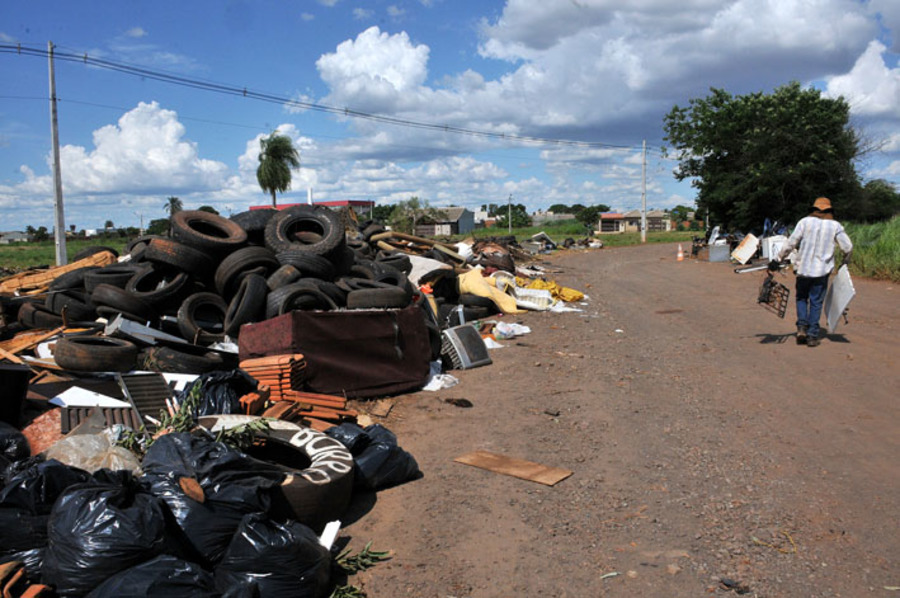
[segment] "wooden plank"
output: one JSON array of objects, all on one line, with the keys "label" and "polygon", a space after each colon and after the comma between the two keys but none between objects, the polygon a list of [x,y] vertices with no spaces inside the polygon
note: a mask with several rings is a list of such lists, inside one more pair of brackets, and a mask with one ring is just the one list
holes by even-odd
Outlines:
[{"label": "wooden plank", "polygon": [[529,461],[514,458],[485,451],[475,451],[453,459],[454,461],[488,470],[494,472],[540,483],[545,485],[552,486],[572,475],[572,471],[543,465]]},{"label": "wooden plank", "polygon": [[13,353],[9,352],[2,348],[0,348],[0,359],[6,359],[14,363],[22,365],[25,363],[23,360]]},{"label": "wooden plank", "polygon": [[383,418],[388,416],[394,404],[391,399],[378,399],[372,403],[368,410],[368,412],[372,415]]}]

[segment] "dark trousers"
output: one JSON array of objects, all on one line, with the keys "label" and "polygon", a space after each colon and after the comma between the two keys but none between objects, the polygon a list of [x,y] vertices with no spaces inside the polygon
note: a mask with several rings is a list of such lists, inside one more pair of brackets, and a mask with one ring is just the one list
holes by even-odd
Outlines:
[{"label": "dark trousers", "polygon": [[819,323],[828,282],[828,274],[820,277],[806,277],[798,276],[796,280],[796,295],[797,327],[807,327],[809,337],[815,338],[819,336],[820,328]]}]

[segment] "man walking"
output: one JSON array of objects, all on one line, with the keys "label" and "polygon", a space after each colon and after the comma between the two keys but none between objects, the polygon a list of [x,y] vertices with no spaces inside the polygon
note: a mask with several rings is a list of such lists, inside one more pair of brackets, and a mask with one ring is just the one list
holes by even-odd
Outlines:
[{"label": "man walking", "polygon": [[831,202],[828,198],[820,197],[813,204],[811,214],[799,221],[789,239],[779,253],[777,261],[782,261],[795,249],[799,246],[797,259],[795,260],[796,278],[797,344],[805,344],[810,347],[817,347],[820,342],[819,335],[820,331],[819,322],[828,283],[828,277],[834,269],[834,258],[835,246],[839,246],[844,254],[843,263],[848,263],[854,245],[840,223],[834,219]]}]

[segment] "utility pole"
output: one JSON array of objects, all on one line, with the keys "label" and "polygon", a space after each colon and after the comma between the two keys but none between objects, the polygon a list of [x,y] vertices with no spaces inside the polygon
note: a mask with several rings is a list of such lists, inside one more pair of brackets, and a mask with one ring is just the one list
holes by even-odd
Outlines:
[{"label": "utility pole", "polygon": [[67,264],[64,209],[63,204],[62,184],[60,164],[57,106],[53,52],[54,45],[48,40],[49,77],[50,99],[51,133],[55,198],[55,250],[56,262],[58,266]]},{"label": "utility pole", "polygon": [[511,207],[512,195],[510,192],[508,199],[508,234],[511,235],[512,224],[511,219]]},{"label": "utility pole", "polygon": [[643,140],[642,145],[642,200],[641,223],[641,242],[646,244],[647,215],[646,217],[646,140]]}]

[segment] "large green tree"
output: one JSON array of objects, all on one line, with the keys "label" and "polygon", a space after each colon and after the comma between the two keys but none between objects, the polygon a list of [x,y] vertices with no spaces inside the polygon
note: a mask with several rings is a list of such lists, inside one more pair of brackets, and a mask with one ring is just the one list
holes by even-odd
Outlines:
[{"label": "large green tree", "polygon": [[508,206],[502,206],[498,209],[497,214],[496,226],[500,228],[509,228],[509,222],[511,219],[512,228],[522,228],[532,226],[532,220],[525,205],[521,204],[512,204]]},{"label": "large green tree", "polygon": [[675,106],[664,118],[665,137],[679,163],[674,173],[678,180],[690,179],[698,190],[697,209],[704,213],[708,210],[712,223],[747,231],[760,228],[766,217],[792,222],[807,214],[814,199],[820,196],[830,197],[837,210],[849,205],[861,188],[853,161],[860,153],[858,136],[849,123],[849,104],[842,98],[824,98],[817,89],[804,89],[794,82],[776,89],[770,94],[756,93],[734,97],[722,89],[712,89],[708,97],[690,100],[687,107]]},{"label": "large green tree", "polygon": [[599,229],[599,222],[601,213],[610,211],[610,206],[603,204],[592,205],[594,206],[583,207],[576,215],[576,219],[591,231]]},{"label": "large green tree", "polygon": [[290,189],[292,177],[291,170],[300,167],[299,153],[290,137],[273,132],[270,136],[260,139],[259,165],[257,171],[257,179],[260,186],[263,191],[271,194],[273,208],[277,207],[276,194]]}]

